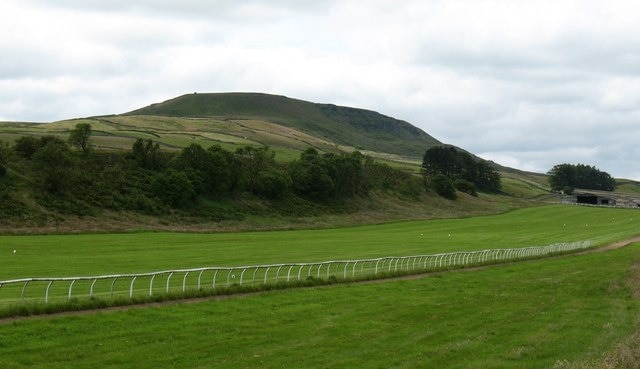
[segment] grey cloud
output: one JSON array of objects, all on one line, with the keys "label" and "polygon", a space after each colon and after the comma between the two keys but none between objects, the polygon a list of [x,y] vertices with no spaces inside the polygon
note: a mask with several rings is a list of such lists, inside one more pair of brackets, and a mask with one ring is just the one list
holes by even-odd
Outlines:
[{"label": "grey cloud", "polygon": [[[640,172],[631,158],[638,155],[636,127],[640,111],[640,36],[635,15],[640,5],[619,0],[560,3],[550,0],[515,2],[507,0],[371,2],[347,1],[186,1],[6,0],[0,6],[0,45],[5,55],[0,61],[0,119],[48,121],[89,115],[120,113],[192,91],[256,91],[280,94],[303,99],[366,108],[409,121],[440,140],[526,168],[547,171],[555,162],[590,161],[623,177]],[[15,19],[14,13],[30,20]]]}]

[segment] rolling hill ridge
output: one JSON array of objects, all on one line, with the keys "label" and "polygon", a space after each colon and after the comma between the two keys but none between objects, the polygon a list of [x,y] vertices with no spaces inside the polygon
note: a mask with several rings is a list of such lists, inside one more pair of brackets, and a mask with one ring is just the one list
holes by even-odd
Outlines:
[{"label": "rolling hill ridge", "polygon": [[381,152],[419,159],[426,149],[442,143],[427,133],[405,121],[392,118],[373,111],[327,104],[321,104],[275,95],[256,93],[195,93],[184,95],[123,114],[127,116],[137,116],[146,115],[170,117],[211,118],[226,120],[263,120],[301,131],[339,145],[351,146],[358,149]]}]

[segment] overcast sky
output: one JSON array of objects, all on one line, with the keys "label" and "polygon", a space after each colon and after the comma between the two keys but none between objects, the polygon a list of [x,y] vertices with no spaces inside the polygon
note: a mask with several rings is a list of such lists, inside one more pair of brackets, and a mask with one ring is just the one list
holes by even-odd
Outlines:
[{"label": "overcast sky", "polygon": [[218,0],[0,0],[0,120],[47,122],[92,115],[122,113],[189,92],[265,92],[312,101],[371,109],[412,123],[441,141],[459,146],[488,159],[520,169],[545,172],[557,163],[590,164],[617,177],[640,179],[640,2],[635,0],[502,0],[305,1],[291,0],[251,1]]}]

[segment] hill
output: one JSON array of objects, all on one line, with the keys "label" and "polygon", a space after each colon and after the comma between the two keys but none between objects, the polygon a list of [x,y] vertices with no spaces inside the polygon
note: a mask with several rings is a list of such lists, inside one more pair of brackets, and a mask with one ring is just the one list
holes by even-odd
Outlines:
[{"label": "hill", "polygon": [[[503,194],[482,194],[478,197],[462,195],[456,202],[444,200],[432,192],[425,192],[421,178],[417,175],[422,156],[427,148],[441,143],[423,131],[406,122],[369,110],[310,102],[279,96],[255,93],[224,93],[220,94],[188,94],[124,114],[75,119],[41,124],[0,122],[0,140],[12,144],[25,135],[41,141],[47,136],[54,136],[64,143],[77,123],[89,123],[92,129],[92,153],[87,157],[70,147],[61,158],[70,162],[59,168],[66,174],[46,173],[55,168],[45,161],[49,154],[37,156],[37,160],[15,154],[8,164],[6,175],[0,178],[0,232],[59,232],[87,230],[176,229],[184,230],[301,228],[384,222],[393,220],[434,218],[493,213],[528,205],[530,199],[541,199],[549,193],[544,176],[503,168]],[[240,153],[248,147],[273,152],[277,163],[262,177],[249,178],[238,174],[236,180],[226,184],[222,193],[211,185],[221,177],[214,173],[205,182],[203,168],[186,170],[184,164],[172,161],[182,150],[194,143],[208,149],[227,151],[226,157],[236,161],[235,172],[247,165],[247,157]],[[343,165],[354,160],[348,156],[357,150],[375,160],[370,162],[358,160],[362,166],[359,172],[367,181],[365,196],[350,190],[321,201],[305,195],[299,175],[306,170],[295,163],[310,146],[322,154],[332,154],[322,162],[333,183],[339,184],[348,179],[328,163]],[[148,168],[132,155],[132,145],[139,139],[152,140],[168,160],[156,168]],[[177,176],[195,192],[177,207],[163,193]],[[251,181],[279,179],[288,183],[285,196],[272,199],[266,188],[254,189]]]},{"label": "hill", "polygon": [[373,111],[327,104],[319,104],[281,96],[257,93],[196,93],[185,95],[124,114],[126,116],[149,115],[171,117],[214,118],[225,120],[261,120],[279,124],[340,145],[350,146],[358,149],[392,154],[408,157],[418,158],[422,156],[426,148],[442,143],[418,128],[405,121],[395,119]]}]

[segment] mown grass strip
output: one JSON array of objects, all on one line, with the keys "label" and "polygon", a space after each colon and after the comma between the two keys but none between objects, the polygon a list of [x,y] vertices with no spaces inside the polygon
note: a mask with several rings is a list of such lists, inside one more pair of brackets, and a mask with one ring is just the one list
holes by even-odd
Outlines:
[{"label": "mown grass strip", "polygon": [[[0,281],[0,316],[28,315],[70,310],[89,309],[102,306],[117,306],[148,302],[266,290],[279,286],[292,287],[389,278],[387,277],[465,268],[474,266],[504,263],[545,257],[580,251],[591,246],[591,242],[566,243],[540,247],[513,249],[499,249],[429,255],[346,261],[331,261],[315,264],[288,264],[164,271],[150,274],[141,274],[56,278],[32,278],[10,281]],[[175,275],[174,284],[171,289],[171,278]]]},{"label": "mown grass strip", "polygon": [[588,361],[610,351],[634,331],[640,309],[627,283],[634,263],[640,260],[640,244],[602,253],[501,266],[469,272],[443,273],[420,279],[390,281],[385,283],[338,285],[332,287],[278,291],[224,300],[43,319],[28,319],[0,325],[0,366],[20,369],[28,367],[69,368],[152,368],[163,367],[186,368],[208,367],[225,368],[251,367],[260,368],[346,368],[550,368],[559,363]]},{"label": "mown grass strip", "polygon": [[459,219],[403,222],[370,226],[320,230],[197,234],[159,232],[153,233],[10,236],[0,236],[0,280],[47,276],[69,276],[140,273],[169,269],[184,269],[207,266],[229,266],[297,262],[316,262],[334,259],[357,259],[476,250],[536,246],[590,239],[599,244],[628,238],[637,234],[640,227],[640,213],[636,210],[589,208],[562,206],[546,206],[519,210],[499,215]]}]

